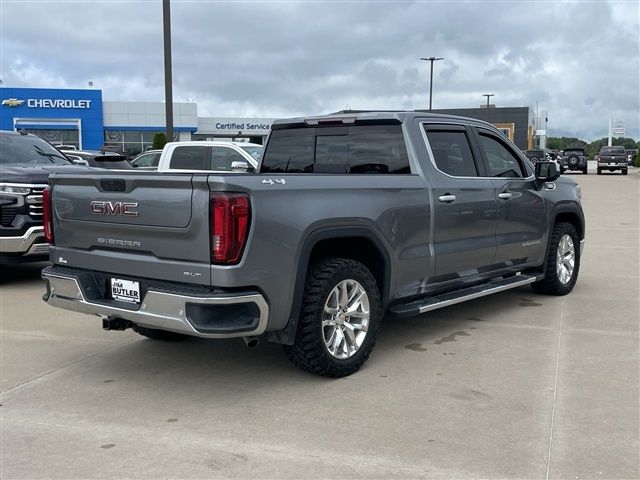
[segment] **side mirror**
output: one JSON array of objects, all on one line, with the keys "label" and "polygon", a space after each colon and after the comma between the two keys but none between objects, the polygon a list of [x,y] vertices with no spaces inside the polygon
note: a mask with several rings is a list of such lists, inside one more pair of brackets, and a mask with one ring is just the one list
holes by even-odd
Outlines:
[{"label": "side mirror", "polygon": [[73,164],[86,166],[90,166],[87,160],[81,158],[81,157],[74,155],[67,155],[67,157],[71,160]]},{"label": "side mirror", "polygon": [[237,173],[245,173],[249,170],[249,166],[247,162],[243,161],[233,161],[231,164],[231,171]]},{"label": "side mirror", "polygon": [[545,182],[552,182],[556,180],[560,177],[560,174],[557,163],[553,161],[540,161],[535,163],[535,175],[538,180]]}]

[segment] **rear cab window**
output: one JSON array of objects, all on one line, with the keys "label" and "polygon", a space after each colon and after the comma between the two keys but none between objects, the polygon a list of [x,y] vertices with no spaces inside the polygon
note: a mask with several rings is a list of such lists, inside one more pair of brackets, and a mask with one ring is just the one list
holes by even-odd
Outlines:
[{"label": "rear cab window", "polygon": [[622,155],[626,154],[624,147],[620,146],[604,146],[603,148],[602,146],[600,153],[609,154],[618,154]]},{"label": "rear cab window", "polygon": [[411,174],[409,161],[401,125],[355,125],[351,126],[309,127],[273,129],[263,155],[261,169],[261,173],[316,173],[339,174]]}]

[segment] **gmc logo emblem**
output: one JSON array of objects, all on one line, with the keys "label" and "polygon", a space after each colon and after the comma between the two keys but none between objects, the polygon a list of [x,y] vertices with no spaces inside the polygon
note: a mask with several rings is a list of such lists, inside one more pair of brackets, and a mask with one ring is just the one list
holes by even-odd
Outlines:
[{"label": "gmc logo emblem", "polygon": [[110,215],[117,216],[115,215],[128,216],[138,216],[139,212],[136,210],[138,206],[138,202],[108,201],[93,201],[90,203],[91,209],[91,213],[97,215]]}]

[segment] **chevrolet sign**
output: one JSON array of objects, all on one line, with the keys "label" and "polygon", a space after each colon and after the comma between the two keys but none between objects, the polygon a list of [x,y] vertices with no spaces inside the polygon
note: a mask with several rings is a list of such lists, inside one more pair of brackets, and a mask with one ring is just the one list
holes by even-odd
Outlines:
[{"label": "chevrolet sign", "polygon": [[90,108],[91,100],[81,100],[59,99],[27,99],[27,106],[31,108],[53,108],[76,109],[86,109]]},{"label": "chevrolet sign", "polygon": [[[53,99],[28,99],[26,100],[28,108],[48,108],[71,109],[89,109],[91,105],[91,100]],[[26,101],[13,98],[2,100],[2,105],[13,107],[22,106]]]},{"label": "chevrolet sign", "polygon": [[12,107],[21,106],[24,102],[24,100],[20,100],[13,98],[9,98],[11,99],[6,99],[2,101],[2,105],[4,106],[8,106]]}]

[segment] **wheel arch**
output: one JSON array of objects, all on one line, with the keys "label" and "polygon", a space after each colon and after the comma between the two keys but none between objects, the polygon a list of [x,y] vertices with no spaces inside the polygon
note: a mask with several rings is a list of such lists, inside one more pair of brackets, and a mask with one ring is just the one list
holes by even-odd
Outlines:
[{"label": "wheel arch", "polygon": [[376,281],[380,292],[384,312],[389,300],[391,285],[391,259],[387,248],[376,232],[372,228],[365,226],[352,227],[340,226],[328,226],[316,229],[306,236],[298,256],[295,287],[287,326],[282,330],[269,333],[269,340],[279,343],[291,345],[294,340],[301,308],[306,277],[309,266],[315,258],[331,257],[348,258],[360,262],[370,270]]},{"label": "wheel arch", "polygon": [[564,222],[572,224],[577,231],[579,239],[582,240],[585,238],[585,228],[584,215],[578,207],[574,205],[562,205],[554,209],[551,215],[552,221],[549,225],[549,230],[547,236],[547,242],[545,258],[542,268],[543,275],[546,273],[547,263],[546,259],[548,258],[551,247],[551,238],[553,234],[554,225]]},{"label": "wheel arch", "polygon": [[575,211],[571,210],[564,211],[560,211],[555,213],[554,220],[551,227],[558,223],[564,222],[572,224],[576,230],[578,234],[580,240],[585,239],[585,231],[584,218]]}]

